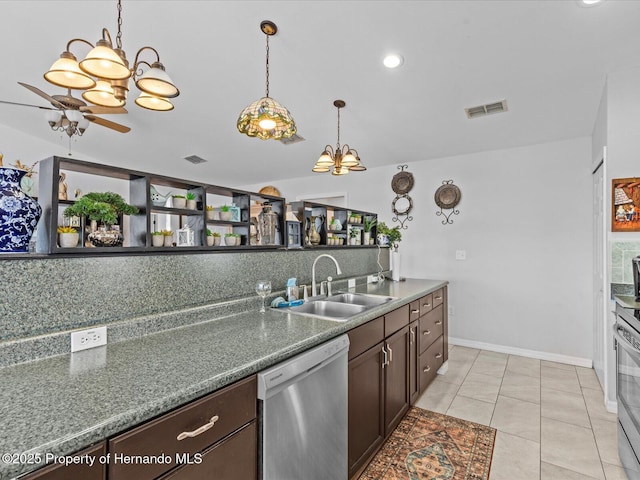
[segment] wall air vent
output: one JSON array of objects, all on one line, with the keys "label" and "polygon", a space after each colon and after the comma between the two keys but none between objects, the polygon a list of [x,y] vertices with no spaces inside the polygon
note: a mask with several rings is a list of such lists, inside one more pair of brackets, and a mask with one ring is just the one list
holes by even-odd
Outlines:
[{"label": "wall air vent", "polygon": [[283,137],[280,140],[283,144],[288,145],[301,142],[305,140],[305,139],[297,134],[292,135],[292,136],[287,138]]},{"label": "wall air vent", "polygon": [[196,164],[206,163],[208,161],[196,155],[191,155],[183,158],[191,163]]},{"label": "wall air vent", "polygon": [[506,99],[501,101],[492,103],[473,107],[465,108],[466,115],[470,119],[488,115],[490,114],[506,112],[508,109]]}]

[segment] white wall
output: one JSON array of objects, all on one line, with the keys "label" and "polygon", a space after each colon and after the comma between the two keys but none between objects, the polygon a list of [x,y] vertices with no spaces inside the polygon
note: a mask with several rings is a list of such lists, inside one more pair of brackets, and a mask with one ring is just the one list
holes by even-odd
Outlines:
[{"label": "white wall", "polygon": [[[450,318],[450,335],[455,341],[485,346],[500,351],[515,351],[541,357],[589,365],[592,353],[591,279],[592,271],[591,198],[591,138],[585,137],[568,141],[409,163],[408,169],[415,176],[415,186],[410,194],[414,201],[413,220],[404,232],[401,246],[402,276],[444,279],[450,280],[450,305],[455,309]],[[293,200],[299,195],[324,195],[334,192],[349,191],[348,204],[354,208],[377,212],[382,220],[391,226],[391,203],[394,197],[390,184],[397,167],[380,167],[342,177],[333,177],[328,174],[281,182],[275,185],[287,199]],[[462,200],[452,225],[442,225],[442,218],[435,215],[434,191],[446,180],[451,179],[461,188]],[[467,261],[455,261],[455,250],[466,250]],[[262,185],[245,186],[249,190],[258,190]]]}]

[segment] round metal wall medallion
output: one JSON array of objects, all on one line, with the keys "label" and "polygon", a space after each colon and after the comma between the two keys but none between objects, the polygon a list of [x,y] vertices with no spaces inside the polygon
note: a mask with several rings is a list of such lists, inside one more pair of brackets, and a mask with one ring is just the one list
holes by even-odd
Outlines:
[{"label": "round metal wall medallion", "polygon": [[413,187],[414,183],[414,178],[412,173],[406,171],[402,171],[394,175],[391,183],[392,189],[397,195],[404,195],[408,193]]},{"label": "round metal wall medallion", "polygon": [[441,186],[436,190],[435,195],[435,202],[440,208],[445,209],[451,209],[455,207],[459,203],[461,198],[461,194],[460,190],[456,185],[450,184],[446,184]]}]

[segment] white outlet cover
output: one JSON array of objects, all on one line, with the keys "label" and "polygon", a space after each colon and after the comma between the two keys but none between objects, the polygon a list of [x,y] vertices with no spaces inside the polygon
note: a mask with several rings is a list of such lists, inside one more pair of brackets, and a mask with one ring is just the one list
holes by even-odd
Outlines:
[{"label": "white outlet cover", "polygon": [[105,345],[107,344],[107,327],[104,326],[96,328],[73,332],[71,334],[71,353],[84,350]]},{"label": "white outlet cover", "polygon": [[455,256],[456,260],[466,260],[466,250],[456,250]]}]

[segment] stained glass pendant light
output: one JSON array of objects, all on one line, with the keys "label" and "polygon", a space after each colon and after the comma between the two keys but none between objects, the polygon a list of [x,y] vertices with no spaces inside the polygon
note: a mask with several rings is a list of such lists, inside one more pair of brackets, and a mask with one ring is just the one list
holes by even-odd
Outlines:
[{"label": "stained glass pendant light", "polygon": [[257,137],[263,140],[271,139],[278,140],[282,138],[288,138],[294,135],[297,130],[295,123],[288,109],[269,96],[269,37],[277,34],[277,27],[273,22],[265,20],[259,25],[262,31],[266,36],[266,93],[264,97],[252,103],[242,111],[237,121],[237,127],[240,133],[246,134],[251,137]]},{"label": "stained glass pendant light", "polygon": [[332,175],[343,175],[347,174],[351,171],[365,171],[366,167],[360,163],[360,159],[356,150],[351,148],[346,144],[341,147],[340,142],[340,109],[347,105],[343,100],[335,100],[333,103],[338,110],[337,135],[337,142],[335,150],[329,145],[326,146],[320,157],[311,171],[318,173],[326,173],[331,171]]}]

